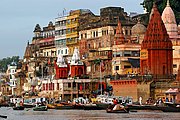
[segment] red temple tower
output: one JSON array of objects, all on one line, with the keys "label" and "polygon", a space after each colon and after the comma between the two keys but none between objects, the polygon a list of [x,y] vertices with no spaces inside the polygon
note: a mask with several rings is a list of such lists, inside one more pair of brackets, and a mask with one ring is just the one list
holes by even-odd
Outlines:
[{"label": "red temple tower", "polygon": [[78,48],[75,48],[74,51],[70,65],[70,77],[79,77],[83,75],[85,75],[85,67],[83,62],[81,61],[80,60],[80,56]]},{"label": "red temple tower", "polygon": [[172,75],[173,65],[173,58],[172,54],[173,50],[172,47],[172,43],[169,39],[165,26],[161,18],[161,16],[158,10],[156,5],[154,3],[152,10],[149,23],[145,35],[144,39],[141,45],[141,49],[140,64],[141,74],[151,74],[155,76],[163,76],[168,75],[166,76]]},{"label": "red temple tower", "polygon": [[55,62],[56,75],[56,79],[64,79],[68,77],[68,65],[66,64],[64,59],[62,55],[59,55],[56,64]]}]

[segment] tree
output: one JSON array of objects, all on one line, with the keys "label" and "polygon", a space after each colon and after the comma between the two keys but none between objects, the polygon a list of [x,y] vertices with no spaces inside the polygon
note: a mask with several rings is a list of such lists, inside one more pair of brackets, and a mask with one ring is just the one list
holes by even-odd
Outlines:
[{"label": "tree", "polygon": [[[152,6],[153,6],[153,2],[156,2],[156,4],[160,13],[162,14],[163,11],[166,6],[167,2],[167,0],[144,0],[143,3],[140,4],[144,7],[143,8],[147,10],[148,14],[148,16],[151,12]],[[180,1],[178,0],[169,0],[171,8],[173,9],[176,19],[177,23],[177,25],[180,21]]]},{"label": "tree", "polygon": [[12,64],[10,63],[15,62],[17,64],[19,61],[19,56],[12,56],[14,57],[9,58],[11,57],[4,58],[0,60],[0,71],[2,72],[6,72],[7,69],[9,64]]}]

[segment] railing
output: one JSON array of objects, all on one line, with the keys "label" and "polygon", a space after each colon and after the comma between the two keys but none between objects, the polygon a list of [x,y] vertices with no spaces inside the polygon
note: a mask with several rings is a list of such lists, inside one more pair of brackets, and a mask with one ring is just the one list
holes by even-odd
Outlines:
[{"label": "railing", "polygon": [[48,42],[40,43],[40,47],[45,47],[54,46],[55,45],[54,41],[52,41]]},{"label": "railing", "polygon": [[76,40],[68,40],[66,41],[66,45],[69,45],[78,43],[78,42],[77,38]]}]

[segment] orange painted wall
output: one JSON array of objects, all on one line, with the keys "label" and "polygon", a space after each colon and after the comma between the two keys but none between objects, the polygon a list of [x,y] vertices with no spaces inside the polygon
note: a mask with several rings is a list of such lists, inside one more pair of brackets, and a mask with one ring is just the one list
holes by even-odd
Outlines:
[{"label": "orange painted wall", "polygon": [[113,86],[113,92],[115,96],[124,96],[122,97],[130,96],[132,97],[134,102],[137,101],[137,81],[135,80],[113,80],[109,83]]}]

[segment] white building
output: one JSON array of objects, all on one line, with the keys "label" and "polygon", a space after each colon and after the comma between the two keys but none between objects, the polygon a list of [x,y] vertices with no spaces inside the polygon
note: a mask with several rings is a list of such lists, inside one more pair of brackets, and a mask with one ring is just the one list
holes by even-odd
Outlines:
[{"label": "white building", "polygon": [[66,21],[67,17],[65,16],[61,16],[63,17],[59,17],[55,19],[55,43],[57,56],[60,55],[65,56],[63,55],[68,55],[68,47],[66,45]]},{"label": "white building", "polygon": [[14,95],[14,89],[16,88],[17,82],[17,78],[16,80],[15,75],[17,71],[16,72],[17,66],[18,65],[14,62],[13,62],[9,65],[8,66],[7,73],[9,77],[10,81],[10,86],[12,90],[12,95]]}]

